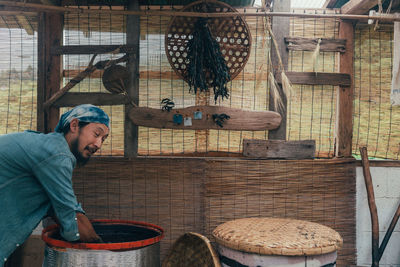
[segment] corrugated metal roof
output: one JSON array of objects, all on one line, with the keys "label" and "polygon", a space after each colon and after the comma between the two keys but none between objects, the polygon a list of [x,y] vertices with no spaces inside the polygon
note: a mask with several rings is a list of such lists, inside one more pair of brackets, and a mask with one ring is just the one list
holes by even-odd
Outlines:
[{"label": "corrugated metal roof", "polygon": [[291,0],[291,8],[322,8],[324,3],[325,3],[325,0]]},{"label": "corrugated metal roof", "polygon": [[[291,0],[291,8],[322,8],[326,0]],[[255,6],[261,6],[261,0],[255,0],[254,5]]]}]

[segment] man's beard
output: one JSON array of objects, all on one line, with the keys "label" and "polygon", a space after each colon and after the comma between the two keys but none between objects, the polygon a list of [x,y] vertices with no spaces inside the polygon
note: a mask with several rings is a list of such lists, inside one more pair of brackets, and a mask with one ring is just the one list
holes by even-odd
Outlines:
[{"label": "man's beard", "polygon": [[72,141],[71,147],[71,151],[75,157],[77,161],[77,165],[78,167],[82,167],[89,161],[90,157],[85,158],[79,150],[79,137]]}]

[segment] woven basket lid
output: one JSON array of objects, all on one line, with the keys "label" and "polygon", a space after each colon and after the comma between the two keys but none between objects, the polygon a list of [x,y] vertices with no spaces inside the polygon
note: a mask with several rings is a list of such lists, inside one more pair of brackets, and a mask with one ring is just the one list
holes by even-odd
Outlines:
[{"label": "woven basket lid", "polygon": [[232,249],[241,251],[267,255],[281,255],[290,256],[313,255],[319,255],[336,251],[342,246],[343,241],[340,235],[334,230],[326,226],[310,222],[298,220],[279,218],[246,218],[225,222],[212,231],[217,243]]},{"label": "woven basket lid", "polygon": [[188,266],[195,267],[221,267],[218,255],[213,248],[209,241],[206,237],[202,235],[197,233],[190,232],[186,233],[177,239],[168,253],[162,264],[163,267],[184,267]]}]

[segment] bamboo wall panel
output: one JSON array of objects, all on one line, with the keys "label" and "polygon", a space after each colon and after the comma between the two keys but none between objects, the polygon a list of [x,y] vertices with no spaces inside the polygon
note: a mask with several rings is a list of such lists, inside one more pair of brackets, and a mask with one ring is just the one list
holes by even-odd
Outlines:
[{"label": "bamboo wall panel", "polygon": [[[165,55],[164,36],[170,17],[164,16],[141,16],[140,21],[140,56],[139,105],[144,107],[161,108],[160,102],[165,97],[173,100],[177,109],[195,105],[199,100],[205,98],[207,103],[214,105],[213,94],[195,96],[189,92],[189,86],[174,73]],[[335,103],[334,86],[308,85],[295,85],[288,106],[288,119],[287,136],[289,140],[316,139],[317,157],[329,157],[333,155],[333,138]],[[226,152],[240,153],[242,149],[242,139],[247,138],[268,139],[268,131],[239,131],[211,130],[200,133],[192,130],[176,130],[139,127],[139,155],[150,155]],[[265,32],[263,17],[245,17],[252,36],[252,45],[249,60],[244,69],[228,86],[230,98],[215,104],[217,105],[254,110],[268,110],[269,96],[268,74],[269,68],[270,37]],[[65,45],[116,45],[125,43],[126,18],[122,16],[75,14],[66,14],[65,23]],[[290,18],[290,36],[309,38],[337,38],[338,20],[332,19],[318,19]],[[313,52],[289,51],[289,71],[301,72],[314,70],[311,58]],[[118,123],[109,139],[112,139],[112,144],[107,141],[101,155],[121,155],[123,139],[115,136],[124,129],[119,128],[122,112],[112,113],[112,120]],[[66,55],[64,60],[66,81],[78,70],[86,67],[90,59],[90,55]],[[337,72],[336,52],[321,52],[316,72]],[[105,92],[98,75],[94,75],[89,79],[84,81],[71,91],[73,92]],[[294,12],[320,13],[335,13],[335,10],[307,10]],[[101,55],[102,60],[110,58],[110,55]]]},{"label": "bamboo wall panel", "polygon": [[353,141],[352,154],[360,155],[359,146],[367,146],[370,157],[393,159],[398,160],[400,155],[400,131],[400,106],[391,106],[390,99],[393,59],[393,51],[399,47],[394,47],[393,38],[393,25],[380,25],[380,29],[374,32],[374,25],[368,25],[358,24],[355,30],[354,65],[354,108]]},{"label": "bamboo wall panel", "polygon": [[73,177],[75,191],[79,200],[90,218],[125,219],[150,222],[159,225],[165,229],[165,237],[161,244],[162,259],[174,241],[185,232],[193,231],[205,235],[212,240],[211,233],[216,226],[228,220],[246,217],[279,217],[308,220],[326,225],[338,231],[344,239],[344,247],[339,251],[338,266],[346,266],[355,264],[355,160],[304,160],[300,161],[278,160],[213,159],[201,158],[193,159],[175,158],[139,158],[130,160],[121,158],[97,158],[83,168],[77,170]]},{"label": "bamboo wall panel", "polygon": [[86,167],[78,170],[74,176],[74,187],[78,198],[82,203],[89,218],[126,219],[153,223],[162,227],[165,231],[165,237],[160,245],[163,256],[175,240],[182,234],[189,231],[204,233],[204,222],[202,218],[204,213],[202,205],[202,187],[204,176],[204,162],[193,160],[140,159],[134,160],[114,159],[116,160],[95,160]]}]

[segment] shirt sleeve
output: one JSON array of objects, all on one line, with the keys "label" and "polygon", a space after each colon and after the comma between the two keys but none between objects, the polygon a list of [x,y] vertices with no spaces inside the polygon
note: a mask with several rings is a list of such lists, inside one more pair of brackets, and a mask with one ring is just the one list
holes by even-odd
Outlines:
[{"label": "shirt sleeve", "polygon": [[72,178],[73,164],[71,158],[64,154],[60,154],[51,157],[41,162],[33,168],[33,171],[35,176],[43,187],[49,198],[55,214],[61,225],[61,232],[62,237],[69,241],[75,241],[80,238],[77,223],[76,212],[84,213],[81,207],[78,203],[72,187]]}]

